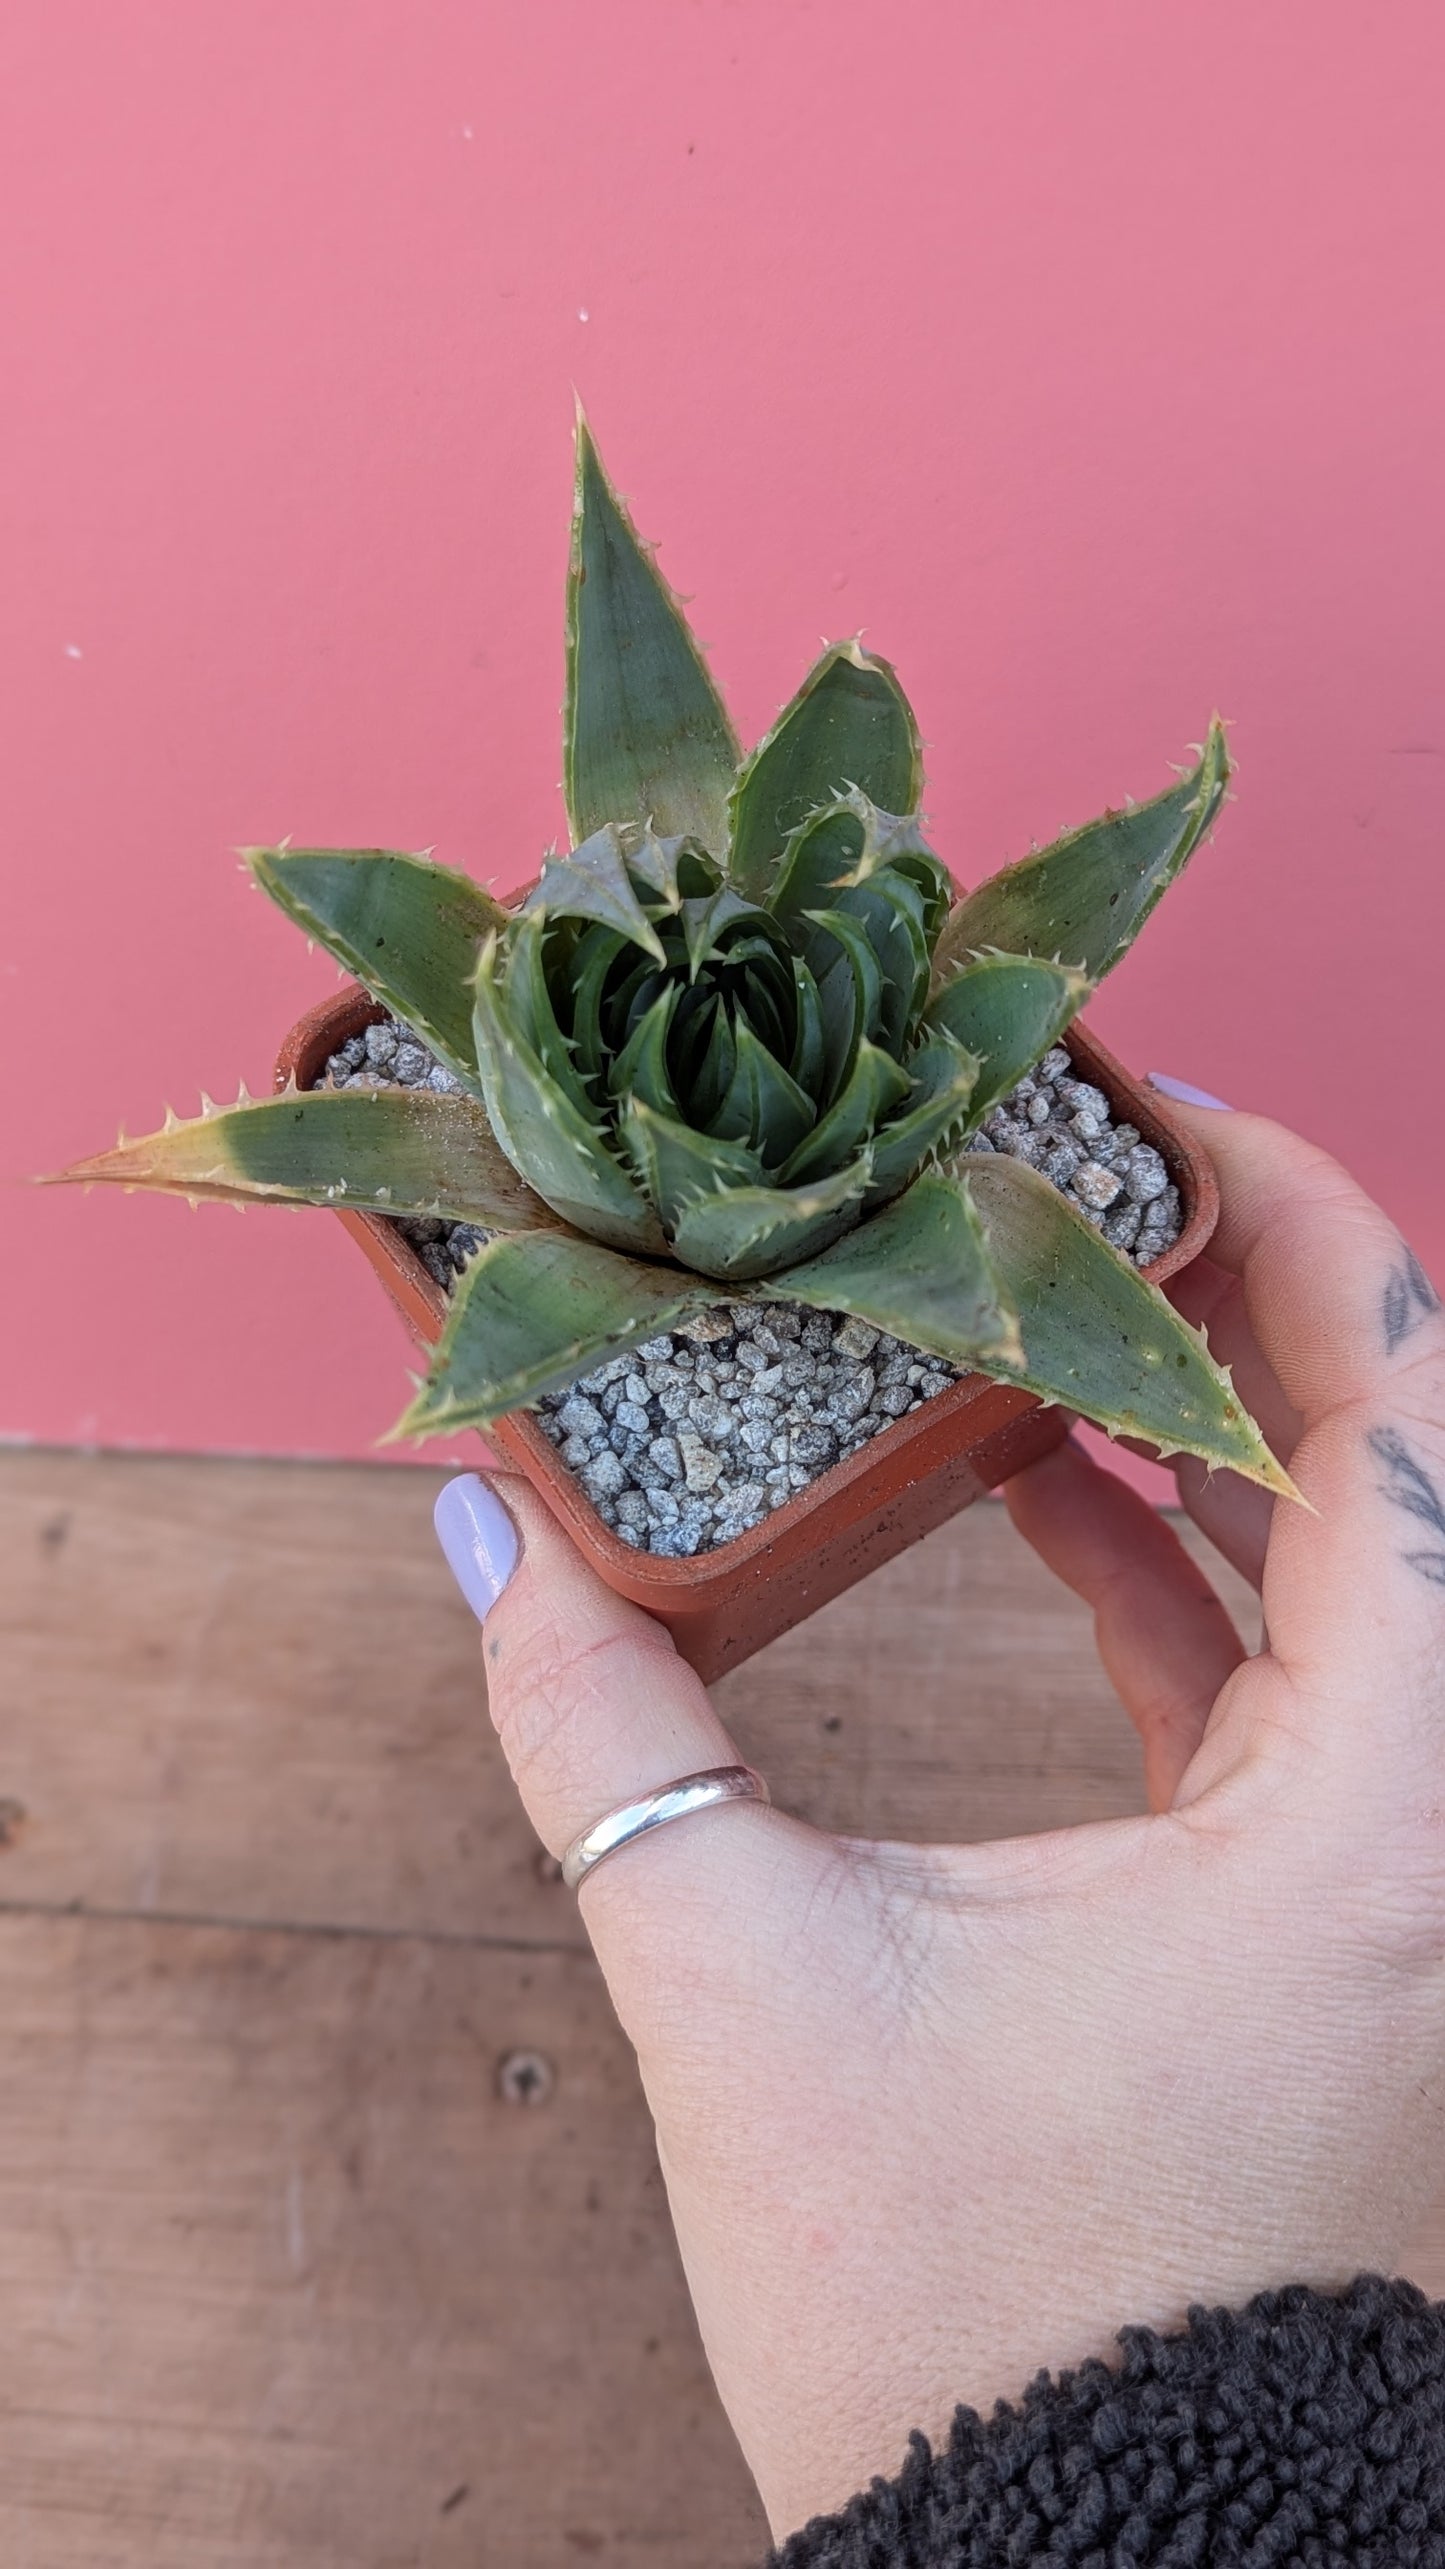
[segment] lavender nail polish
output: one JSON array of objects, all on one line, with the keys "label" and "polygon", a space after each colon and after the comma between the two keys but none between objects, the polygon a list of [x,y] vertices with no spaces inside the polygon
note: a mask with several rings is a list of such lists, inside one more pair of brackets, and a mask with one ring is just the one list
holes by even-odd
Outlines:
[{"label": "lavender nail polish", "polygon": [[1148,1084],[1167,1097],[1202,1108],[1228,1112],[1232,1111],[1227,1102],[1191,1084],[1161,1072],[1151,1071],[1146,1076]]},{"label": "lavender nail polish", "polygon": [[442,1550],[466,1601],[479,1621],[483,1621],[513,1574],[520,1552],[518,1532],[510,1514],[491,1488],[475,1474],[465,1474],[444,1485],[434,1506],[434,1524]]}]

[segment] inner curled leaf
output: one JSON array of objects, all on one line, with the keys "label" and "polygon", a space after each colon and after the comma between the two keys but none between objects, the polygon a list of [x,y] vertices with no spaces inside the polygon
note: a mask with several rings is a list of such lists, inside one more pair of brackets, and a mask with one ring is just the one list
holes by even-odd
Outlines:
[{"label": "inner curled leaf", "polygon": [[[860,1218],[875,1145],[897,1127],[890,1192],[906,1181],[916,1083],[908,1063],[921,1035],[929,981],[929,940],[946,908],[945,876],[912,823],[878,811],[853,787],[795,832],[771,898],[750,899],[696,838],[607,823],[567,857],[554,858],[505,931],[487,974],[477,1051],[500,1139],[545,1198],[564,1104],[600,1162],[626,1170],[660,1219],[674,1257],[717,1271],[716,1232],[730,1217],[710,1204],[707,1231],[678,1207],[737,1190],[748,1259],[784,1266],[818,1238],[817,1186],[840,1180],[828,1221],[846,1227]],[[680,1193],[659,1186],[658,1142],[641,1147],[637,1108],[663,1121],[668,1170],[689,1172]],[[504,1069],[515,1091],[514,1056],[538,1063],[545,1078],[525,1112],[501,1094]],[[577,1131],[565,1174],[568,1218],[576,1219],[575,1153],[584,1146]],[[915,1167],[931,1148],[934,1130],[919,1125]],[[760,1215],[757,1190],[778,1189],[778,1204]]]}]

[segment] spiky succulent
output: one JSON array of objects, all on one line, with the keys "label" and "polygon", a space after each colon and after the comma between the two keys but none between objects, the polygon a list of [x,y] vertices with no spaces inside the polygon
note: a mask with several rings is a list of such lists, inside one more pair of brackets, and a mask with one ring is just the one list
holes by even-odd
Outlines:
[{"label": "spiky succulent", "polygon": [[176,1122],[65,1173],[205,1197],[324,1204],[469,1221],[491,1235],[461,1276],[431,1370],[397,1431],[422,1434],[487,1423],[710,1303],[764,1293],[859,1316],[934,1354],[1028,1388],[1108,1427],[1289,1487],[1222,1370],[1158,1292],[1042,1177],[1010,1156],[960,1155],[982,1118],[1053,1045],[1199,844],[1222,803],[1230,766],[1217,721],[1190,770],[1156,800],[1114,812],[997,874],[962,901],[919,830],[919,733],[892,668],[849,642],[826,651],[760,745],[746,759],[679,607],[632,527],[582,423],[568,595],[564,786],[574,844],[510,910],[469,878],[409,853],[251,850],[256,882],[431,1047],[460,1083],[456,1091],[295,1091]]}]

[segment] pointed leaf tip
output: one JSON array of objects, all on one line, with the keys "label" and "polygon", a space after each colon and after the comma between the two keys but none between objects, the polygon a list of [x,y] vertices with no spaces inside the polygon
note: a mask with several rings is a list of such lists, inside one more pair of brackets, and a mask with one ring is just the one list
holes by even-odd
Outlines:
[{"label": "pointed leaf tip", "polygon": [[1146,803],[1114,809],[990,878],[960,903],[950,917],[935,955],[935,979],[940,982],[968,952],[990,947],[1018,955],[1061,957],[1096,981],[1122,958],[1152,911],[1208,833],[1225,798],[1231,764],[1218,718],[1211,723],[1199,763],[1182,774],[1179,782]]},{"label": "pointed leaf tip", "polygon": [[404,1023],[412,1026],[475,1095],[479,1080],[471,1036],[470,978],[481,942],[507,915],[471,877],[410,854],[387,850],[288,849],[271,854],[257,872],[263,888],[309,937],[319,940],[342,967],[352,973]]},{"label": "pointed leaf tip", "polygon": [[481,1427],[569,1382],[610,1353],[643,1341],[676,1319],[727,1298],[719,1288],[678,1268],[644,1264],[589,1241],[559,1235],[492,1239],[470,1262],[458,1286],[425,1384],[393,1432],[421,1437],[467,1426]]},{"label": "pointed leaf tip", "polygon": [[574,841],[582,841],[607,822],[651,824],[664,834],[691,834],[717,855],[726,844],[726,803],[739,753],[729,718],[679,605],[605,472],[590,426],[579,414],[571,556],[568,576],[564,737],[564,791]]},{"label": "pointed leaf tip", "polygon": [[323,1204],[339,1199],[400,1214],[472,1221],[489,1230],[557,1229],[556,1217],[523,1183],[495,1141],[481,1105],[463,1094],[413,1090],[291,1090],[274,1097],[214,1110],[187,1123],[174,1118],[158,1132],[81,1162],[59,1174],[68,1182],[100,1182],[222,1200]]},{"label": "pointed leaf tip", "polygon": [[969,1157],[967,1181],[983,1219],[991,1256],[1021,1316],[1025,1351],[1024,1386],[1050,1396],[1112,1434],[1123,1434],[1226,1466],[1284,1496],[1298,1494],[1202,1340],[1151,1282],[1107,1244],[1072,1203],[1037,1172],[1005,1153]]},{"label": "pointed leaf tip", "polygon": [[884,814],[914,815],[922,787],[921,745],[912,711],[890,663],[865,653],[856,641],[828,646],[739,772],[730,797],[731,846],[728,872],[739,890],[754,900],[766,899],[775,881],[788,837],[811,815],[853,790]]}]

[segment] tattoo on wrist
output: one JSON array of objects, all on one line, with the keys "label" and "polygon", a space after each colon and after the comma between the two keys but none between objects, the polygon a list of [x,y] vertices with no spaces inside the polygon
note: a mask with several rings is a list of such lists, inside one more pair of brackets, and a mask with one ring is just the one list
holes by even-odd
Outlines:
[{"label": "tattoo on wrist", "polygon": [[1407,1245],[1402,1244],[1403,1260],[1392,1269],[1384,1289],[1382,1315],[1386,1352],[1389,1356],[1421,1326],[1424,1320],[1442,1309],[1441,1299],[1415,1254]]},{"label": "tattoo on wrist", "polygon": [[1380,1427],[1370,1431],[1366,1442],[1387,1476],[1377,1487],[1391,1504],[1420,1522],[1442,1541],[1442,1549],[1411,1550],[1400,1555],[1404,1562],[1432,1584],[1445,1589],[1445,1504],[1430,1475],[1414,1456],[1402,1436],[1392,1427]]}]

